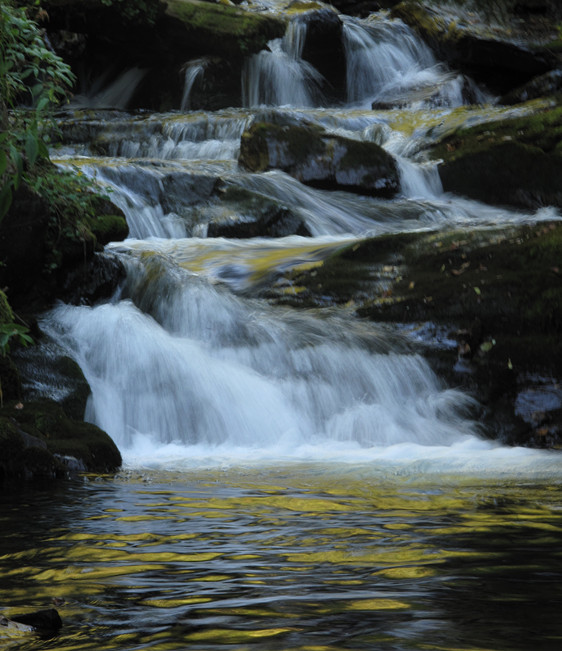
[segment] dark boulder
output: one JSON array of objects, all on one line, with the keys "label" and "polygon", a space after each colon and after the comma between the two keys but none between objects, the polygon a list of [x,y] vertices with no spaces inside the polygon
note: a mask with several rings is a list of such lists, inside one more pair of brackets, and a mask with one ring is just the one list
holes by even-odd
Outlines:
[{"label": "dark boulder", "polygon": [[499,103],[506,105],[518,104],[542,97],[548,97],[562,92],[562,69],[556,69],[534,78],[524,85],[513,90],[509,93],[500,98]]},{"label": "dark boulder", "polygon": [[557,66],[557,58],[547,47],[539,48],[521,44],[510,39],[510,31],[507,27],[503,33],[492,32],[484,19],[480,23],[465,19],[457,13],[449,13],[443,8],[435,9],[411,0],[407,0],[394,7],[392,15],[400,19],[418,32],[440,59],[447,61],[453,67],[458,68],[478,81],[487,85],[493,92],[506,93],[535,77],[552,69]]},{"label": "dark boulder", "polygon": [[443,160],[439,167],[439,173],[445,190],[496,205],[506,205],[533,210],[543,206],[553,206],[562,207],[562,147],[560,143],[560,132],[562,128],[562,108],[558,107],[522,117],[490,122],[457,130],[432,149],[432,157]]},{"label": "dark boulder", "polygon": [[346,88],[346,75],[345,54],[342,33],[342,23],[340,17],[331,8],[325,8],[318,11],[307,12],[300,18],[307,26],[306,37],[302,54],[302,58],[312,64],[328,82],[329,87],[323,89],[326,96],[334,100],[345,100]]},{"label": "dark boulder", "polygon": [[255,172],[277,169],[283,170],[301,182],[319,188],[344,190],[372,196],[391,197],[399,191],[399,178],[397,166],[393,157],[378,145],[329,134],[316,124],[282,125],[261,122],[253,125],[242,135],[239,163],[245,168]]}]

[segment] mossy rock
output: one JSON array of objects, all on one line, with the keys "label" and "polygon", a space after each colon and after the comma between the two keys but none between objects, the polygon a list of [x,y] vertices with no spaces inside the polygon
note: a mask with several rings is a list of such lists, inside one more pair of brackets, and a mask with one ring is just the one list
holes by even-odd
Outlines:
[{"label": "mossy rock", "polygon": [[91,222],[90,227],[98,245],[104,245],[110,242],[122,241],[127,238],[129,231],[126,219],[123,214],[119,215],[113,214],[99,214],[96,219]]},{"label": "mossy rock", "polygon": [[276,124],[268,122],[256,122],[242,135],[239,162],[244,167],[255,172],[276,169],[283,170],[301,182],[319,188],[344,190],[372,196],[393,197],[400,187],[397,165],[393,157],[376,143],[364,142],[330,134],[315,124]]},{"label": "mossy rock", "polygon": [[484,16],[478,21],[473,20],[477,14],[472,14],[464,18],[461,12],[452,11],[441,5],[437,8],[412,0],[406,0],[392,9],[392,15],[400,19],[415,30],[442,59],[478,80],[487,84],[496,92],[504,93],[557,66],[557,57],[549,48],[531,47],[521,44],[513,39],[513,24],[506,24],[503,30],[496,24],[493,29],[489,26],[489,19]]},{"label": "mossy rock", "polygon": [[431,157],[442,160],[439,170],[444,189],[492,204],[507,205],[534,210],[542,206],[562,207],[562,106],[523,117],[496,121],[460,129],[446,138],[431,150]]},{"label": "mossy rock", "polygon": [[194,50],[199,50],[203,53],[229,57],[241,58],[265,48],[269,40],[283,36],[285,29],[285,22],[268,14],[258,14],[234,7],[197,0],[167,0],[166,14],[181,23],[187,41]]},{"label": "mossy rock", "polygon": [[3,412],[4,416],[12,419],[18,423],[19,428],[30,435],[45,442],[47,451],[52,455],[71,456],[83,462],[85,468],[92,472],[113,472],[121,465],[122,461],[119,451],[109,435],[93,424],[70,419],[59,405],[52,401],[25,402],[23,408],[17,409],[15,405],[11,404],[5,406]]},{"label": "mossy rock", "polygon": [[562,414],[548,409],[536,422],[525,422],[517,413],[517,395],[529,388],[534,389],[538,378],[546,378],[555,385],[562,375],[562,222],[548,222],[535,225],[500,229],[387,235],[343,247],[314,267],[287,272],[285,282],[270,290],[269,299],[298,307],[340,307],[363,319],[402,324],[428,324],[447,333],[447,339],[458,343],[445,348],[427,338],[424,353],[437,372],[453,385],[462,386],[476,396],[482,406],[482,419],[489,427],[490,434],[507,442],[542,447],[562,444]]}]

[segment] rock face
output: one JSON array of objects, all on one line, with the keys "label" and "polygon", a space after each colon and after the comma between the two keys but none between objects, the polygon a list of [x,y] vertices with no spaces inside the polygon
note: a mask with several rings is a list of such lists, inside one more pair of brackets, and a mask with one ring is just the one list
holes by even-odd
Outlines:
[{"label": "rock face", "polygon": [[[562,258],[562,223],[554,222],[509,229],[390,235],[368,240],[343,249],[312,269],[290,273],[290,285],[299,289],[295,294],[269,295],[281,303],[307,307],[354,303],[358,316],[379,321],[425,325],[428,343],[426,355],[440,375],[472,392],[483,406],[482,421],[507,442],[542,447],[562,446],[562,363],[562,288],[560,262]],[[441,327],[444,338],[455,342],[447,347],[435,345],[435,333]],[[533,406],[525,408],[529,395],[534,396]]]},{"label": "rock face", "polygon": [[442,160],[439,170],[444,189],[492,204],[506,205],[534,210],[542,206],[553,206],[562,207],[562,148],[560,137],[562,126],[562,107],[556,107],[529,116],[493,122],[458,130],[444,140],[432,150],[432,156]]},{"label": "rock face", "polygon": [[446,61],[453,67],[458,68],[478,81],[485,83],[495,92],[504,93],[557,66],[557,58],[548,47],[542,48],[533,48],[524,46],[509,39],[510,30],[506,28],[503,33],[498,27],[495,31],[488,28],[485,23],[475,24],[474,15],[463,19],[458,10],[448,15],[444,9],[437,11],[420,3],[409,0],[393,8],[392,15],[402,20],[417,31],[420,35],[436,53],[438,57]]},{"label": "rock face", "polygon": [[[264,13],[252,12],[223,4],[198,0],[146,0],[142,3],[122,2],[107,3],[102,0],[45,0],[43,6],[50,19],[43,25],[60,53],[72,66],[86,90],[101,79],[117,79],[119,74],[133,71],[137,82],[125,104],[105,104],[105,108],[117,108],[167,110],[181,108],[185,64],[202,56],[210,56],[213,60],[204,76],[205,84],[199,88],[195,108],[214,109],[240,104],[240,73],[244,57],[263,49],[269,40],[283,36],[286,21]],[[124,92],[129,93],[129,88],[122,88],[111,101],[120,102]]]},{"label": "rock face", "polygon": [[[88,275],[92,270],[89,265],[99,266],[98,261],[94,262],[94,253],[110,241],[124,239],[128,233],[126,221],[120,210],[108,201],[100,199],[94,203],[100,212],[95,218],[84,217],[68,227],[60,223],[46,199],[23,184],[15,196],[11,207],[0,225],[0,259],[4,262],[0,269],[0,284],[7,289],[7,294],[13,306],[36,303],[39,309],[45,309],[51,301],[73,291],[68,281],[68,275],[79,267]],[[90,293],[101,296],[104,291],[111,292],[119,279],[120,271],[114,266],[115,275],[112,281],[107,273],[104,274],[102,286],[94,288],[92,282],[95,272],[90,279]]]},{"label": "rock face", "polygon": [[390,197],[399,191],[399,178],[396,164],[392,156],[376,144],[357,141],[328,133],[316,125],[282,125],[260,122],[250,127],[242,136],[239,163],[251,171],[257,172],[273,169],[283,170],[303,183],[320,188],[345,190],[371,196]]},{"label": "rock face", "polygon": [[221,56],[228,60],[233,57],[238,58],[254,53],[264,48],[269,40],[282,36],[285,29],[285,23],[281,20],[266,14],[253,13],[227,5],[211,3],[198,0],[167,0],[166,15],[178,21],[182,26],[178,28],[176,38],[189,45],[192,50]]},{"label": "rock face", "polygon": [[344,100],[346,92],[346,76],[345,55],[342,37],[342,23],[340,17],[331,9],[325,8],[318,11],[306,13],[301,20],[307,24],[307,33],[302,55],[303,59],[312,64],[328,82],[329,88],[323,89],[326,95],[335,100]]}]

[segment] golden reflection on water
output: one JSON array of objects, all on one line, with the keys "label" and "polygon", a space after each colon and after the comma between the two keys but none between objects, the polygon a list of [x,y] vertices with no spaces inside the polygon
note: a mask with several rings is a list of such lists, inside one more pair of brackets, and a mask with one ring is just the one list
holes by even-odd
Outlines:
[{"label": "golden reflection on water", "polygon": [[562,602],[562,493],[561,486],[475,480],[428,482],[397,479],[395,483],[368,477],[362,469],[337,473],[297,466],[267,471],[249,470],[193,471],[184,475],[161,473],[120,476],[73,487],[73,506],[60,499],[31,500],[11,507],[11,518],[4,510],[3,527],[11,533],[0,542],[0,600],[8,607],[4,614],[26,607],[44,607],[55,596],[67,600],[59,610],[66,624],[53,647],[28,639],[22,649],[183,649],[292,649],[467,649],[524,650],[531,633],[521,633],[521,608],[542,629],[542,648],[558,648],[562,626],[554,616]]}]

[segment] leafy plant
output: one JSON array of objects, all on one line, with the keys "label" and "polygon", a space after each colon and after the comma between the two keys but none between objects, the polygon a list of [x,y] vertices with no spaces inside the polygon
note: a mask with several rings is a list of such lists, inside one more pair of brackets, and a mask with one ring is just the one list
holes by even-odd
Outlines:
[{"label": "leafy plant", "polygon": [[10,351],[10,341],[15,338],[16,338],[19,344],[23,346],[34,343],[32,337],[28,334],[29,329],[25,326],[14,323],[2,323],[0,326],[0,353],[4,358]]},{"label": "leafy plant", "polygon": [[40,159],[48,159],[47,130],[43,127],[50,116],[51,107],[66,97],[74,79],[70,67],[47,47],[37,24],[28,18],[24,8],[16,8],[7,0],[0,7],[0,221],[10,208],[14,192]]}]

